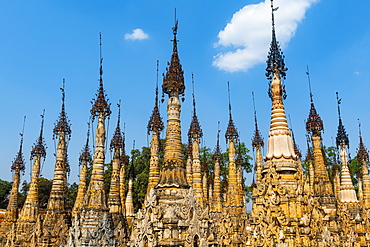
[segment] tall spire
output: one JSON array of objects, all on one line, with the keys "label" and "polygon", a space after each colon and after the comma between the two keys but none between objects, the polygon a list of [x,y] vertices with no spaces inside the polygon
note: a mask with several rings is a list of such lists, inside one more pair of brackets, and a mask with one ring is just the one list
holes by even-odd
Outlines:
[{"label": "tall spire", "polygon": [[95,141],[95,147],[93,165],[92,170],[92,174],[91,178],[85,199],[85,205],[88,209],[92,209],[107,210],[104,187],[104,172],[105,150],[106,131],[105,122],[106,118],[111,114],[110,105],[106,97],[105,91],[103,87],[103,81],[102,77],[103,73],[102,62],[103,61],[102,54],[102,37],[100,32],[100,76],[98,93],[96,95],[96,99],[93,99],[92,104],[92,109],[90,110],[93,120],[98,116],[98,122],[96,130]]},{"label": "tall spire", "polygon": [[[120,178],[120,181],[125,181],[126,177],[126,168],[128,165],[128,159],[126,155],[125,148],[125,122],[124,124],[124,128],[122,134],[122,146],[120,158],[121,158]],[[126,183],[122,182],[120,184],[120,195],[122,211],[122,214],[125,215],[125,184]]]},{"label": "tall spire", "polygon": [[[133,222],[134,214],[133,195],[133,182],[135,177],[134,160],[134,155],[132,152],[131,164],[128,173],[128,178],[129,178],[127,195],[125,204],[126,208],[126,217],[128,221],[129,225],[130,224]],[[135,148],[135,139],[133,142],[133,151]]]},{"label": "tall spire", "polygon": [[[54,172],[54,177],[52,182],[52,186],[43,224],[44,233],[42,238],[38,239],[41,244],[45,240],[55,244],[62,239],[67,237],[67,233],[69,227],[66,221],[67,219],[67,213],[65,205],[65,199],[67,184],[67,174],[70,170],[67,157],[67,151],[68,141],[70,140],[71,132],[70,125],[65,112],[65,79],[63,79],[63,87],[61,88],[62,96],[62,108],[58,119],[53,130],[53,139],[58,139]],[[58,231],[54,231],[54,228],[58,221]]]},{"label": "tall spire", "polygon": [[195,197],[199,204],[203,207],[205,206],[206,198],[204,197],[203,190],[204,190],[202,180],[202,172],[200,160],[200,146],[199,148],[200,139],[203,135],[203,133],[198,120],[196,113],[196,105],[194,91],[194,77],[192,73],[192,85],[193,91],[192,95],[193,101],[193,115],[188,134],[188,138],[191,139],[192,145],[192,184],[194,192]]},{"label": "tall spire", "polygon": [[340,191],[340,202],[358,202],[356,194],[351,178],[350,171],[348,165],[348,156],[347,149],[349,146],[349,141],[348,136],[342,123],[340,112],[341,99],[339,99],[338,92],[336,92],[337,101],[338,109],[338,114],[339,122],[337,135],[336,140],[337,147],[341,148],[340,149],[340,157],[342,166],[341,170]]},{"label": "tall spire", "polygon": [[90,127],[90,123],[87,123],[88,127],[87,133],[86,144],[85,144],[79,157],[79,166],[81,166],[80,170],[79,179],[80,177],[79,182],[77,194],[75,203],[72,212],[72,216],[74,217],[78,211],[79,212],[80,212],[83,206],[85,196],[87,188],[87,175],[88,167],[87,167],[92,161],[92,159],[89,145]]},{"label": "tall spire", "polygon": [[[267,79],[269,80],[269,96],[272,101],[272,107],[270,127],[266,156],[265,160],[280,159],[290,159],[297,160],[294,150],[292,140],[288,126],[283,101],[286,97],[285,88],[282,81],[286,76],[285,72],[287,69],[284,62],[284,57],[276,39],[274,13],[278,8],[273,8],[273,1],[271,1],[272,21],[272,39],[268,56],[266,72]],[[287,167],[290,170],[297,168],[292,167]]]},{"label": "tall spire", "polygon": [[9,201],[6,212],[4,217],[3,222],[0,226],[0,233],[5,234],[9,229],[11,225],[17,221],[18,215],[18,191],[20,182],[21,172],[25,170],[25,160],[24,162],[22,147],[23,149],[23,143],[24,129],[26,117],[25,115],[24,118],[22,131],[20,134],[21,138],[20,143],[19,150],[16,157],[13,162],[11,167],[11,171],[14,171],[12,186],[12,189],[10,194]]},{"label": "tall spire", "polygon": [[220,126],[219,128],[220,122],[218,122],[217,141],[215,149],[213,154],[213,158],[215,162],[214,175],[214,195],[213,197],[215,201],[214,207],[214,211],[219,213],[222,212],[221,190],[221,179],[220,174],[221,176],[220,164],[222,156],[221,152],[220,143]]},{"label": "tall spire", "polygon": [[[369,156],[368,151],[365,146],[362,139],[361,126],[359,119],[359,146],[357,149],[357,157],[362,166],[362,178],[358,178],[362,180],[363,190],[363,205],[365,209],[370,208],[370,183],[369,172],[368,168]],[[360,190],[360,186],[359,184],[359,188]]]},{"label": "tall spire", "polygon": [[34,159],[32,170],[31,180],[30,185],[26,199],[18,220],[17,223],[17,228],[18,240],[26,245],[29,245],[30,237],[34,230],[37,219],[39,212],[38,187],[38,179],[40,174],[41,164],[41,158],[46,158],[46,150],[43,137],[43,132],[45,109],[41,117],[41,123],[40,134],[37,140],[32,149],[31,154],[31,160]]},{"label": "tall spire", "polygon": [[25,162],[23,157],[23,153],[22,148],[23,150],[24,131],[25,124],[26,118],[26,116],[24,116],[22,132],[20,134],[21,138],[20,143],[19,150],[16,157],[13,162],[11,167],[11,171],[13,171],[19,169],[20,171],[24,171],[25,169]]},{"label": "tall spire", "polygon": [[90,111],[93,122],[97,118],[97,125],[95,133],[95,145],[94,156],[92,166],[91,178],[85,196],[81,213],[77,213],[74,219],[74,222],[70,232],[82,229],[80,236],[71,235],[70,241],[71,245],[75,245],[79,246],[84,245],[114,245],[117,241],[114,236],[117,231],[113,231],[114,224],[112,218],[112,214],[107,206],[106,195],[104,181],[104,173],[106,146],[106,118],[110,116],[111,112],[107,97],[103,85],[103,68],[102,64],[103,60],[102,53],[102,37],[100,32],[100,45],[99,88],[95,99],[92,100],[92,107]]},{"label": "tall spire", "polygon": [[[268,55],[267,66],[266,71],[267,71],[266,75],[268,79],[268,80],[272,80],[275,73],[278,72],[279,75],[281,79],[285,79],[286,75],[287,68],[285,67],[284,56],[276,37],[275,26],[274,12],[278,10],[278,7],[274,8],[273,4],[273,0],[271,0],[272,28],[272,40],[270,46],[270,50]],[[282,87],[282,95],[285,95],[285,91]],[[272,97],[271,94],[270,97]]]},{"label": "tall spire", "polygon": [[151,155],[150,159],[149,172],[147,195],[149,195],[150,190],[155,187],[158,183],[159,179],[159,158],[160,138],[159,140],[160,133],[164,128],[163,122],[159,112],[158,99],[158,82],[159,60],[157,60],[156,80],[155,103],[152,114],[148,123],[148,134],[152,133],[152,139],[150,145],[150,149]]},{"label": "tall spire", "polygon": [[120,174],[121,164],[122,160],[120,156],[121,154],[121,150],[123,146],[123,139],[121,130],[120,125],[121,101],[120,99],[117,105],[118,109],[117,126],[110,144],[110,150],[113,151],[112,170],[112,174],[109,193],[108,200],[108,205],[113,217],[114,225],[117,226],[122,220],[122,211],[120,195],[120,183],[124,181],[120,181]]},{"label": "tall spire", "polygon": [[238,141],[238,133],[232,118],[231,108],[230,91],[229,81],[228,83],[228,88],[229,110],[229,121],[227,129],[225,135],[226,140],[229,144],[228,151],[229,162],[228,167],[228,186],[225,206],[240,206],[241,200],[239,191],[238,186],[237,169],[235,161],[236,150],[235,149],[235,145]]},{"label": "tall spire", "polygon": [[94,118],[99,116],[101,113],[102,117],[108,117],[111,113],[110,107],[110,103],[108,103],[108,99],[106,99],[107,95],[106,96],[105,91],[103,85],[103,69],[102,62],[103,64],[102,49],[102,37],[100,32],[100,67],[99,72],[100,76],[99,83],[99,88],[95,99],[91,102],[92,104],[92,108],[90,111],[94,121]]},{"label": "tall spire", "polygon": [[252,144],[253,150],[256,150],[255,164],[256,176],[256,181],[258,184],[261,180],[262,176],[262,149],[264,146],[264,142],[260,132],[258,128],[257,117],[257,115],[255,105],[254,92],[252,92],[253,105],[254,113],[255,129],[254,134],[252,140]]},{"label": "tall spire", "polygon": [[156,187],[157,188],[171,187],[178,188],[189,188],[186,178],[186,170],[183,164],[182,159],[181,122],[180,118],[181,106],[179,96],[184,94],[185,87],[182,67],[178,56],[177,45],[177,38],[176,38],[178,26],[178,22],[176,19],[173,31],[174,36],[173,43],[173,54],[165,75],[162,86],[163,93],[167,93],[169,97],[167,105],[167,113],[168,117],[167,121],[166,142],[164,153],[164,159],[160,176],[160,180]]},{"label": "tall spire", "polygon": [[332,186],[325,165],[325,160],[324,155],[322,151],[322,140],[321,133],[324,129],[323,122],[320,117],[316,110],[313,100],[313,96],[311,88],[310,74],[307,65],[307,72],[306,72],[308,80],[310,95],[310,110],[306,124],[306,130],[311,138],[313,150],[313,163],[311,160],[310,167],[310,180],[313,184],[313,190],[316,196],[323,197],[333,193]]}]

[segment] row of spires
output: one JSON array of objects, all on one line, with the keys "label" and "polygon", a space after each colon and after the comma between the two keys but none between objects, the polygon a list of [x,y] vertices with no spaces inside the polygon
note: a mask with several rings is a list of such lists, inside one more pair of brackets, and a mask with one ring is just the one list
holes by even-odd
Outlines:
[{"label": "row of spires", "polygon": [[[152,132],[148,193],[154,189],[160,190],[164,188],[186,188],[193,187],[195,197],[203,208],[207,203],[207,171],[203,170],[203,179],[199,155],[199,140],[203,135],[196,111],[196,103],[193,89],[193,113],[188,135],[188,157],[189,161],[186,168],[182,166],[181,147],[180,108],[179,96],[184,94],[185,87],[182,67],[178,55],[176,38],[178,26],[177,20],[173,29],[173,54],[162,85],[162,91],[169,96],[166,140],[164,162],[160,172],[158,159],[159,141],[159,134],[165,128],[159,112],[158,85],[158,61],[157,65],[157,77],[154,109],[148,123],[148,134]],[[112,166],[112,177],[108,207],[106,206],[103,182],[105,143],[105,118],[111,114],[110,106],[103,85],[102,53],[100,48],[100,73],[99,88],[95,98],[92,102],[91,114],[93,120],[98,118],[98,126],[96,132],[96,147],[93,160],[88,146],[89,138],[89,129],[87,136],[87,141],[80,156],[81,169],[79,186],[77,199],[72,214],[76,214],[82,210],[95,209],[108,209],[112,213],[120,214],[124,211],[123,190],[122,185],[119,181],[124,177],[121,164],[125,163],[125,150],[124,137],[120,127],[120,102],[116,129],[109,148],[114,151]],[[277,9],[271,3],[272,13],[272,40],[267,62],[266,75],[270,82],[269,95],[272,101],[272,111],[267,153],[264,164],[275,159],[281,159],[299,161],[300,157],[293,133],[288,127],[283,101],[286,95],[282,80],[286,77],[284,58],[276,38],[274,19],[274,13]],[[306,126],[313,143],[315,166],[310,168],[310,173],[315,175],[310,179],[315,192],[319,195],[324,189],[325,194],[334,194],[344,202],[356,202],[357,198],[349,174],[347,149],[349,142],[340,114],[340,105],[341,101],[337,95],[339,123],[336,143],[339,148],[342,166],[342,175],[339,189],[337,185],[333,193],[323,159],[321,133],[324,128],[323,123],[315,108],[312,95],[310,90],[311,107]],[[66,173],[69,169],[67,157],[67,144],[71,135],[70,125],[65,112],[65,96],[63,79],[62,98],[62,110],[53,131],[54,137],[59,139],[53,186],[45,218],[44,225],[49,228],[47,219],[48,215],[56,212],[55,206],[59,205],[61,211],[65,210],[64,205],[61,201],[53,203],[64,196],[66,185]],[[240,169],[240,156],[235,153],[235,146],[238,142],[239,135],[232,118],[229,83],[228,85],[229,101],[229,121],[225,136],[229,146],[229,184],[226,196],[225,206],[243,205],[242,196],[242,173]],[[46,157],[46,152],[43,137],[44,114],[43,112],[41,126],[40,135],[31,152],[31,159],[35,158],[32,173],[32,178],[29,192],[18,222],[36,222],[37,213],[37,180],[40,170],[40,159]],[[256,178],[258,183],[262,176],[263,170],[263,162],[261,149],[265,144],[258,128],[256,111],[254,106],[255,129],[252,146],[256,151]],[[214,197],[217,205],[215,210],[221,212],[219,163],[221,156],[219,141],[220,130],[218,130],[216,147],[214,153],[215,162]],[[14,174],[14,183],[19,185],[19,172],[25,169],[22,152],[23,136],[23,131],[21,137],[20,149],[15,160],[12,165],[12,170],[16,170],[17,178]],[[126,202],[131,207],[126,207],[126,215],[133,217],[132,194],[133,164],[130,171],[129,191]],[[369,157],[360,133],[360,144],[357,155],[366,162]],[[89,188],[86,187],[86,165],[93,161],[93,172]],[[367,168],[364,164],[363,173],[368,177],[362,181],[370,187]],[[367,199],[370,205],[370,193],[361,192]],[[323,182],[326,186],[320,189],[318,181]],[[10,208],[6,217],[12,212]],[[193,88],[195,79],[192,77]],[[292,170],[299,170],[296,166]],[[8,204],[13,207],[13,203]],[[14,185],[11,200],[13,195]]]}]

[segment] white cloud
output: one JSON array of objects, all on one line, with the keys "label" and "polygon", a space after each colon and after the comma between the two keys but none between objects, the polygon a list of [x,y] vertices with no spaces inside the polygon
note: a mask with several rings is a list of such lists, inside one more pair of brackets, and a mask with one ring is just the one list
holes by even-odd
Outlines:
[{"label": "white cloud", "polygon": [[[223,50],[228,49],[228,51],[221,52],[214,56],[213,65],[228,72],[245,71],[260,63],[265,62],[271,40],[271,4],[270,0],[266,0],[258,4],[247,5],[235,13],[230,21],[223,30],[220,31],[218,35],[219,41],[215,44],[215,48],[221,47]],[[280,8],[275,13],[275,22],[277,38],[282,48],[286,47],[297,28],[298,23],[300,23],[304,17],[307,10],[312,4],[319,0],[275,0],[273,5]]]},{"label": "white cloud", "polygon": [[149,35],[145,33],[142,29],[138,28],[136,30],[135,28],[131,34],[125,34],[125,40],[141,40],[148,39],[149,37]]}]

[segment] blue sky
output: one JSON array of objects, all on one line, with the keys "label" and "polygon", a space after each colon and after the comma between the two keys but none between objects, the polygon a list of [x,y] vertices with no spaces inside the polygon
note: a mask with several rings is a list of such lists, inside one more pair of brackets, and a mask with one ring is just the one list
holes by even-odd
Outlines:
[{"label": "blue sky", "polygon": [[[72,125],[72,137],[68,148],[71,167],[70,182],[78,181],[78,157],[85,142],[91,100],[94,96],[98,87],[99,70],[99,31],[103,34],[104,85],[111,103],[112,114],[109,123],[108,137],[110,142],[117,120],[117,102],[122,99],[122,122],[126,123],[126,151],[130,151],[134,139],[137,147],[148,145],[146,126],[153,107],[156,76],[156,60],[160,60],[160,74],[164,71],[172,52],[172,27],[174,23],[174,8],[177,7],[179,50],[179,55],[185,72],[186,88],[185,101],[182,106],[182,130],[184,143],[191,118],[191,73],[194,73],[198,116],[203,129],[205,145],[214,148],[217,131],[217,121],[221,121],[223,151],[226,147],[223,136],[228,120],[227,81],[230,81],[233,118],[242,138],[249,148],[254,129],[251,91],[255,92],[256,104],[259,126],[266,141],[269,127],[271,102],[267,95],[268,83],[265,76],[266,58],[271,34],[269,4],[251,0],[219,1],[172,1],[23,1],[0,1],[0,84],[3,92],[1,98],[0,147],[1,179],[11,180],[10,166],[18,150],[23,117],[27,116],[24,139],[24,155],[26,162],[26,174],[21,178],[29,180],[30,168],[30,151],[39,134],[41,110],[46,109],[44,135],[47,146],[47,157],[40,174],[49,179],[53,177],[55,145],[52,139],[52,130],[60,111],[62,78],[66,79],[66,110]],[[335,94],[337,90],[342,100],[342,119],[350,138],[350,152],[354,157],[358,143],[358,117],[361,121],[363,137],[366,144],[370,142],[369,90],[370,20],[367,13],[370,6],[366,1],[346,1],[339,3],[326,0],[275,0],[275,5],[280,7],[276,14],[277,39],[281,41],[288,71],[285,83],[288,97],[285,102],[286,112],[290,115],[296,139],[303,153],[306,152],[304,121],[307,117],[309,109],[309,97],[306,68],[309,64],[315,105],[324,123],[325,131],[323,136],[325,145],[332,145],[332,138],[336,136],[338,122]],[[141,29],[143,39],[127,39],[137,29]],[[166,119],[165,106],[161,105],[162,118]],[[108,150],[106,157],[107,163],[112,158]],[[218,60],[230,52],[228,59]]]}]

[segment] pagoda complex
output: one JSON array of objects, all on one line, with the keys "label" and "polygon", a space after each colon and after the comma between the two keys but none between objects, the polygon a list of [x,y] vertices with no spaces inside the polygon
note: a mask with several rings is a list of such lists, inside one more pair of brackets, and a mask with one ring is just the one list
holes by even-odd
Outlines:
[{"label": "pagoda complex", "polygon": [[[328,167],[322,136],[324,124],[316,108],[311,90],[308,117],[306,121],[307,141],[307,154],[304,160],[295,142],[293,131],[289,128],[284,103],[286,92],[283,82],[286,78],[287,66],[277,38],[274,14],[276,10],[271,0],[272,37],[267,59],[266,76],[269,84],[268,95],[271,100],[270,128],[265,143],[258,125],[256,110],[254,109],[254,129],[249,130],[253,136],[251,145],[255,154],[255,171],[252,184],[252,207],[248,213],[239,132],[234,121],[229,87],[228,124],[224,134],[228,150],[222,154],[220,143],[223,130],[218,129],[215,147],[211,158],[207,159],[201,148],[203,133],[197,111],[193,75],[192,114],[187,135],[187,146],[182,143],[181,107],[185,96],[184,72],[180,60],[177,36],[179,27],[176,19],[173,29],[172,54],[160,88],[167,104],[165,124],[160,113],[158,70],[153,110],[148,122],[147,131],[151,138],[149,150],[150,156],[147,163],[148,181],[145,197],[141,208],[136,204],[134,184],[135,178],[134,157],[130,161],[125,151],[125,136],[121,129],[121,101],[118,105],[118,119],[109,148],[112,153],[112,160],[106,160],[107,144],[107,119],[111,114],[111,106],[104,88],[102,48],[100,35],[100,56],[99,85],[90,111],[92,122],[88,124],[86,143],[82,149],[79,160],[79,182],[75,204],[71,208],[66,205],[67,178],[70,169],[75,169],[68,162],[68,145],[72,130],[66,113],[64,81],[62,91],[62,107],[53,131],[53,138],[57,141],[54,176],[46,210],[41,212],[38,199],[40,168],[47,149],[44,144],[44,112],[42,116],[40,135],[31,151],[32,176],[26,200],[22,208],[18,210],[18,193],[21,174],[25,167],[22,150],[24,137],[22,132],[19,150],[12,165],[13,181],[6,214],[0,228],[0,246],[46,246],[91,247],[96,246],[167,247],[171,246],[186,247],[246,246],[257,247],[292,247],[296,246],[309,247],[370,246],[370,200],[369,155],[362,138],[361,127],[356,158],[360,167],[357,176],[358,184],[353,184],[349,153],[349,138],[343,123],[340,106],[341,101],[337,92],[338,112],[338,124],[336,142],[338,152],[333,167]],[[105,191],[104,166],[111,161],[111,178],[109,182],[109,193]],[[94,136],[93,155],[90,150],[90,133]],[[95,133],[89,130],[96,124]],[[165,132],[164,141],[159,137]],[[262,151],[266,145],[266,154]]]}]

